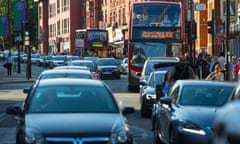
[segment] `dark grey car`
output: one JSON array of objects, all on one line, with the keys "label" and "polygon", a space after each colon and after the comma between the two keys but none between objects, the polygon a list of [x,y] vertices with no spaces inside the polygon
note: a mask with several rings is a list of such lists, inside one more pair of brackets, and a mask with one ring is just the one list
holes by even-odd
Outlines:
[{"label": "dark grey car", "polygon": [[103,79],[107,77],[114,77],[118,79],[122,78],[121,77],[120,74],[121,76],[121,67],[120,63],[117,59],[113,58],[101,58],[96,61],[97,65],[97,72],[101,80],[102,79]]},{"label": "dark grey car", "polygon": [[216,113],[220,108],[232,100],[232,93],[235,87],[235,85],[231,82],[214,81],[198,80],[177,80],[174,84],[169,91],[167,96],[160,98],[157,104],[154,105],[152,120],[153,124],[154,137],[157,143],[161,144],[163,143],[194,144],[210,144],[215,128],[213,124]]},{"label": "dark grey car", "polygon": [[30,92],[26,88],[24,92],[29,92],[27,98],[25,100],[23,107],[15,106],[7,108],[6,112],[17,116],[17,122],[16,144],[26,144],[24,143],[33,144],[48,144],[52,143],[63,144],[97,143],[106,144],[133,144],[132,134],[129,131],[128,126],[124,119],[123,114],[127,114],[135,111],[132,107],[124,107],[121,112],[117,104],[117,102],[108,86],[103,81],[85,79],[79,80],[80,79],[59,78],[57,79],[47,79],[39,81],[32,88]]}]

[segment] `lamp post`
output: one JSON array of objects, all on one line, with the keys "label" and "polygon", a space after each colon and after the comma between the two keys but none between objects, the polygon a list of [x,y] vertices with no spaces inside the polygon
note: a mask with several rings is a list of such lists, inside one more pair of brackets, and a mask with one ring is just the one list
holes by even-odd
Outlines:
[{"label": "lamp post", "polygon": [[192,32],[193,24],[193,12],[194,14],[193,7],[193,3],[192,5],[193,1],[192,0],[188,0],[188,14],[189,12],[188,16],[189,15],[188,17],[188,21],[190,25],[188,26],[190,26],[188,34],[188,47],[190,51],[190,64],[193,64],[193,55],[192,40],[192,34],[193,30]]},{"label": "lamp post", "polygon": [[226,60],[225,69],[225,80],[230,80],[230,72],[229,74],[230,70],[230,50],[229,46],[230,34],[229,30],[230,24],[230,8],[229,10],[230,4],[230,0],[226,0],[226,43],[225,56]]},{"label": "lamp post", "polygon": [[8,4],[7,8],[8,6],[7,10],[8,18],[8,34],[9,48],[9,53],[11,53],[11,49],[10,40],[10,4],[9,0],[8,1],[7,6]]}]

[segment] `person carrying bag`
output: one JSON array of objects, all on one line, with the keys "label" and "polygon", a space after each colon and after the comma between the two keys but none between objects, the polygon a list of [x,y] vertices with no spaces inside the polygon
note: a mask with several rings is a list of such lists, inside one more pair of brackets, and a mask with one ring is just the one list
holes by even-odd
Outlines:
[{"label": "person carrying bag", "polygon": [[8,76],[11,76],[12,75],[12,71],[13,57],[12,58],[11,54],[10,52],[7,58],[6,57],[6,62],[5,62],[7,70]]}]

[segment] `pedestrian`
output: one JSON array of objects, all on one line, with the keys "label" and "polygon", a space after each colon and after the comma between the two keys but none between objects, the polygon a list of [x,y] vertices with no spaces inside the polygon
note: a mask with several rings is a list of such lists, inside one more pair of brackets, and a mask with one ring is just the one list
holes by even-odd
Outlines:
[{"label": "pedestrian", "polygon": [[226,61],[224,52],[220,52],[220,54],[218,58],[218,62],[220,63],[221,69],[224,73],[225,65]]},{"label": "pedestrian", "polygon": [[199,67],[200,65],[200,69],[201,73],[199,74],[203,74],[199,77],[201,78],[205,78],[209,73],[209,69],[210,63],[211,62],[210,55],[205,51],[207,50],[203,49],[202,50],[199,54],[197,59],[197,63]]},{"label": "pedestrian", "polygon": [[11,53],[9,53],[6,59],[6,64],[8,76],[11,76],[12,74],[12,70],[13,60],[13,56],[12,58]]},{"label": "pedestrian", "polygon": [[218,64],[219,64],[218,59],[218,57],[214,55],[213,54],[209,67],[209,73],[214,72],[215,65]]},{"label": "pedestrian", "polygon": [[238,81],[239,77],[238,79],[238,75],[240,68],[240,58],[239,56],[237,64],[235,64],[234,69],[234,80],[237,81]]},{"label": "pedestrian", "polygon": [[160,84],[156,85],[156,93],[157,99],[162,98],[160,97],[166,96],[170,87],[170,83],[169,85],[168,80],[169,71],[167,71],[164,76],[164,79]]},{"label": "pedestrian", "polygon": [[174,82],[181,79],[196,79],[195,73],[194,72],[192,68],[192,67],[187,64],[187,61],[185,56],[181,56],[183,57],[180,57],[180,60],[178,64],[174,66],[174,68],[170,71],[168,79],[168,83],[173,84],[173,82]]},{"label": "pedestrian", "polygon": [[219,63],[215,65],[214,70],[214,71],[209,74],[206,78],[206,80],[213,80],[220,81],[224,81],[224,74],[225,73],[221,72],[221,67]]},{"label": "pedestrian", "polygon": [[234,74],[234,68],[237,63],[238,65],[238,60],[236,56],[232,56],[232,60],[230,64],[231,68],[230,66],[230,73],[231,75],[230,76],[232,81],[236,81],[238,80],[234,78],[236,78]]}]

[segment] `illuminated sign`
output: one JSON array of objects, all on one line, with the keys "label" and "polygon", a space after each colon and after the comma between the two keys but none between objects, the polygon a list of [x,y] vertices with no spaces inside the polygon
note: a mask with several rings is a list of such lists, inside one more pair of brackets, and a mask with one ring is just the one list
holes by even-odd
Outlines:
[{"label": "illuminated sign", "polygon": [[92,47],[103,47],[103,43],[101,42],[93,42],[92,45]]},{"label": "illuminated sign", "polygon": [[158,28],[160,29],[154,28],[145,28],[147,29],[141,28],[135,28],[133,29],[132,38],[135,39],[165,39],[180,40],[181,38],[181,28]]},{"label": "illuminated sign", "polygon": [[173,38],[173,32],[150,32],[144,31],[143,30],[142,35],[141,37],[144,38],[158,38],[162,39],[167,38]]}]

